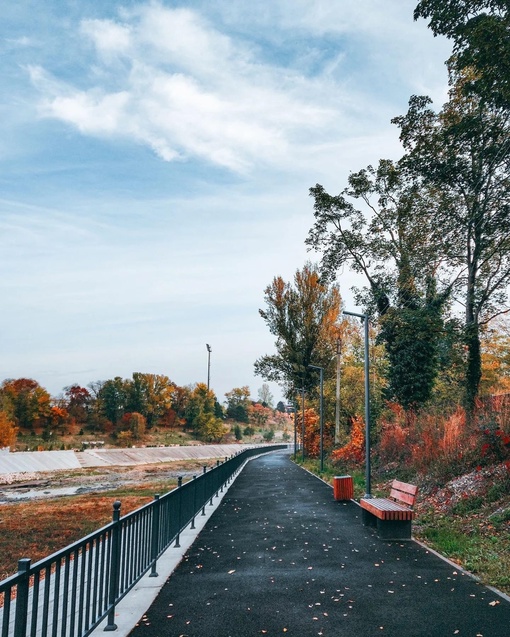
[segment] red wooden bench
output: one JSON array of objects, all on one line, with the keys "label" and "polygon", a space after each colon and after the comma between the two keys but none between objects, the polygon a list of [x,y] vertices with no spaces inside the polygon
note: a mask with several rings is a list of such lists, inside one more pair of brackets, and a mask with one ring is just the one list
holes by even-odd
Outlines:
[{"label": "red wooden bench", "polygon": [[413,509],[418,490],[417,486],[394,480],[392,486],[389,498],[362,498],[360,501],[363,523],[368,526],[376,526],[379,536],[384,539],[411,539],[411,523],[415,516]]}]

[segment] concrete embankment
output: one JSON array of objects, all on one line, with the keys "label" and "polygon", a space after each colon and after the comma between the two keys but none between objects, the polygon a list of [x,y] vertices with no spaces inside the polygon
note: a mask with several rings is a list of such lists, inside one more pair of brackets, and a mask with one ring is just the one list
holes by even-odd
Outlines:
[{"label": "concrete embankment", "polygon": [[80,452],[74,451],[48,451],[32,452],[0,453],[0,480],[5,482],[9,477],[15,480],[21,479],[24,474],[35,474],[41,472],[46,472],[94,467],[121,466],[132,466],[166,462],[177,460],[196,459],[225,458],[255,445],[231,444],[224,445],[198,445],[167,447],[119,449],[92,449]]}]

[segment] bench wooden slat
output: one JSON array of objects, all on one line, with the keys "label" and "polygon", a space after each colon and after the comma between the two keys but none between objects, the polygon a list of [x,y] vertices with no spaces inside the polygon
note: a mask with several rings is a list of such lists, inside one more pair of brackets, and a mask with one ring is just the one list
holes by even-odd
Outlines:
[{"label": "bench wooden slat", "polygon": [[361,506],[369,511],[379,518],[385,520],[410,520],[414,519],[414,511],[404,506],[387,499],[381,498],[374,498],[372,499],[362,499],[360,502]]},{"label": "bench wooden slat", "polygon": [[382,498],[360,499],[360,506],[382,520],[395,520],[406,521],[414,519],[415,515],[412,508],[415,501],[418,488],[417,486],[394,480],[389,498]]},{"label": "bench wooden slat", "polygon": [[410,506],[414,506],[415,495],[411,495],[407,493],[399,491],[393,488],[390,493],[390,497],[405,503]]},{"label": "bench wooden slat", "polygon": [[396,489],[403,492],[411,495],[416,496],[418,489],[417,485],[413,485],[396,480],[394,480],[392,484],[392,488]]}]

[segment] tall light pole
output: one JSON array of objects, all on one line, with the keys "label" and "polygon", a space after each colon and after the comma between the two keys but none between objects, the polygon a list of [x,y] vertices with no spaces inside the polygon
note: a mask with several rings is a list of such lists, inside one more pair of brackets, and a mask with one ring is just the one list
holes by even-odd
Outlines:
[{"label": "tall light pole", "polygon": [[297,454],[297,420],[298,402],[297,397],[294,401],[294,461],[296,460]]},{"label": "tall light pole", "polygon": [[301,437],[302,449],[302,459],[304,463],[305,457],[305,388],[303,387],[301,388],[302,404],[302,433]]},{"label": "tall light pole", "polygon": [[210,384],[210,362],[211,352],[212,350],[210,345],[208,344],[206,344],[206,346],[208,354],[208,362],[207,381],[207,389],[209,392]]},{"label": "tall light pole", "polygon": [[324,469],[324,456],[323,439],[324,437],[323,424],[323,371],[324,373],[323,367],[312,365],[308,365],[309,369],[310,368],[316,369],[320,371],[320,472],[322,473]]},{"label": "tall light pole", "polygon": [[366,314],[361,314],[345,311],[343,311],[343,314],[360,318],[364,327],[364,365],[365,387],[365,433],[366,477],[366,489],[365,498],[371,498],[371,472],[370,449],[370,399],[369,366],[369,316]]},{"label": "tall light pole", "polygon": [[341,369],[341,348],[342,342],[340,338],[337,338],[336,349],[336,390],[336,398],[335,421],[335,444],[339,444],[340,440],[340,391]]}]

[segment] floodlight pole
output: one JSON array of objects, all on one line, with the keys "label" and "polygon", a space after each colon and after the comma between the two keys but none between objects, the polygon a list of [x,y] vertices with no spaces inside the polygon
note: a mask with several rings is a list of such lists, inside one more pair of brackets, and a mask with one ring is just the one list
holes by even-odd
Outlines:
[{"label": "floodlight pole", "polygon": [[320,371],[320,473],[322,473],[324,469],[324,448],[323,441],[324,437],[323,416],[323,385],[324,371],[323,367],[312,365],[308,365],[309,369],[310,368],[316,369]]},{"label": "floodlight pole", "polygon": [[364,363],[365,385],[365,451],[366,459],[365,464],[366,472],[365,498],[371,498],[371,471],[370,448],[370,395],[369,372],[369,316],[366,314],[360,314],[343,310],[343,314],[360,318],[364,327]]},{"label": "floodlight pole", "polygon": [[208,344],[206,344],[206,346],[208,354],[208,362],[207,381],[207,389],[209,392],[210,384],[210,364],[211,352],[212,350],[210,345]]}]

